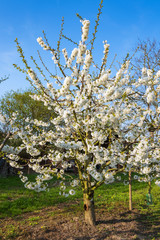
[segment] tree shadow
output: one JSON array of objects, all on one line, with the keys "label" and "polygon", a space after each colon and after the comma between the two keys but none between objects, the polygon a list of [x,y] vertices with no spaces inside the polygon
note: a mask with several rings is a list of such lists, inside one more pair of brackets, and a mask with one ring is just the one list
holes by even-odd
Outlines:
[{"label": "tree shadow", "polygon": [[124,239],[130,239],[130,236],[134,236],[134,239],[141,240],[141,239],[145,240],[149,240],[155,238],[156,240],[160,239],[160,209],[155,212],[154,210],[154,214],[150,213],[138,213],[127,211],[116,216],[112,218],[104,220],[100,220],[96,222],[96,226],[102,226],[100,225],[106,226],[106,234],[99,238],[96,238],[96,240],[102,240],[113,235],[118,236],[124,236]]}]

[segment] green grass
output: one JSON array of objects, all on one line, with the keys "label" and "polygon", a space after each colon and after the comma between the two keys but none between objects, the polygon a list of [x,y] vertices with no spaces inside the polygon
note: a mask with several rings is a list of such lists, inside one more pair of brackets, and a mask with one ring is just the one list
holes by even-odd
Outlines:
[{"label": "green grass", "polygon": [[[54,186],[56,179],[51,180],[49,183],[50,187],[50,191],[42,192],[38,193],[24,188],[23,184],[17,176],[12,177],[4,178],[0,178],[0,218],[17,216],[23,213],[28,212],[34,211],[68,201],[72,201],[76,199],[80,199],[80,203],[77,207],[76,203],[72,205],[72,211],[78,211],[82,210],[82,193],[79,187],[74,195],[67,198],[59,195],[59,186]],[[107,207],[108,211],[112,211],[116,207],[124,206],[128,206],[128,185],[124,185],[124,183],[116,182],[109,185],[103,185],[95,191],[95,202],[96,208]],[[148,191],[148,187],[147,183],[141,183],[134,180],[132,185],[133,191],[133,207],[139,209],[142,214],[150,213],[154,216],[156,220],[159,214],[160,216],[160,188],[153,183],[152,184],[152,190],[153,204],[148,206],[146,202],[146,195]],[[31,175],[30,177],[33,181],[34,177],[35,176]],[[124,179],[127,177],[122,175]]]},{"label": "green grass", "polygon": [[17,232],[18,228],[19,227],[15,227],[15,226],[11,224],[9,225],[8,225],[6,233],[7,239],[16,239],[16,238],[18,235],[18,230]]},{"label": "green grass", "polygon": [[[18,215],[25,212],[29,212],[33,211],[64,202],[68,201],[73,200],[82,196],[81,192],[78,190],[75,195],[68,198],[59,195],[59,187],[57,186],[53,186],[56,180],[56,179],[49,181],[50,188],[49,191],[41,192],[34,192],[36,191],[26,189],[23,184],[20,180],[18,176],[11,176],[13,177],[4,178],[0,178],[0,218],[6,217],[10,217]],[[34,177],[35,176],[31,176],[30,177],[33,181]]]}]

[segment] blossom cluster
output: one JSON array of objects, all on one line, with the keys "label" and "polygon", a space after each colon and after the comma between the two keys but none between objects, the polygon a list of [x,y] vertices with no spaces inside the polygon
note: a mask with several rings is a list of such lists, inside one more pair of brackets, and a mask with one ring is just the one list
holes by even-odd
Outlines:
[{"label": "blossom cluster", "polygon": [[89,31],[90,21],[88,20],[82,20],[82,26],[83,24],[82,31],[82,42],[84,42],[88,39],[88,35]]}]

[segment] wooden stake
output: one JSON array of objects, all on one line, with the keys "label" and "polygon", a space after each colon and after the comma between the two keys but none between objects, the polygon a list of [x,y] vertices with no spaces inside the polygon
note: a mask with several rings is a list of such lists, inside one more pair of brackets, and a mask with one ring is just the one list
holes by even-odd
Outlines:
[{"label": "wooden stake", "polygon": [[133,208],[132,207],[132,186],[131,173],[131,169],[129,172],[129,209],[131,212]]}]

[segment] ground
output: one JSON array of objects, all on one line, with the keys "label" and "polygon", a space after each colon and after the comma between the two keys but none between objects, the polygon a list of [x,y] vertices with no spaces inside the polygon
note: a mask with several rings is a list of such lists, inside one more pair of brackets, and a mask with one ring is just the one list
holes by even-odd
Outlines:
[{"label": "ground", "polygon": [[70,202],[58,204],[56,206],[50,207],[35,211],[36,212],[27,213],[11,218],[5,218],[0,220],[0,239],[31,240],[130,240],[134,239],[139,240],[160,240],[160,219],[153,220],[149,213],[141,214],[135,209],[131,212],[127,211],[127,206],[121,206],[117,205],[117,208],[112,210],[108,210],[106,206],[96,209],[96,218],[97,222],[95,227],[88,226],[84,221],[83,211],[82,209],[77,211],[78,206],[80,206],[79,200]]}]

